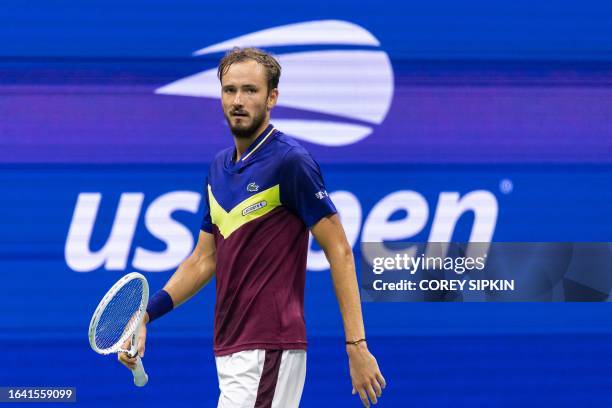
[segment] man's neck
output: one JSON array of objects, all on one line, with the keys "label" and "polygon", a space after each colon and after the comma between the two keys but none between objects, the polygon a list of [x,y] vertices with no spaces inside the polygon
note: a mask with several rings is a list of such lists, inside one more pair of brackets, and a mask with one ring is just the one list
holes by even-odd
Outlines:
[{"label": "man's neck", "polygon": [[236,149],[236,163],[240,160],[243,155],[248,149],[259,135],[266,129],[269,124],[269,120],[267,120],[250,136],[247,138],[238,138],[234,136],[234,138]]}]

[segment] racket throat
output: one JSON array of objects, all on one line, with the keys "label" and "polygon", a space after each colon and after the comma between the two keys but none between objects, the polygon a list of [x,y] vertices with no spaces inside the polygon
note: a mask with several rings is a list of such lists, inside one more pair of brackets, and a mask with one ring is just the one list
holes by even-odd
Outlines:
[{"label": "racket throat", "polygon": [[[138,353],[138,346],[136,332],[132,335],[131,345],[130,349],[127,352],[127,353],[130,358],[135,358]],[[138,331],[138,328],[135,330]]]}]

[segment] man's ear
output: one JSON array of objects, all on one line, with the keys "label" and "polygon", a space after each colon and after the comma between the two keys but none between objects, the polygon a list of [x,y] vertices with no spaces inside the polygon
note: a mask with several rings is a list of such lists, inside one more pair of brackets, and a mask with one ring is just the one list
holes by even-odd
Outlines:
[{"label": "man's ear", "polygon": [[279,92],[278,93],[278,88],[273,88],[270,92],[267,99],[267,110],[270,111],[276,104],[278,100]]}]

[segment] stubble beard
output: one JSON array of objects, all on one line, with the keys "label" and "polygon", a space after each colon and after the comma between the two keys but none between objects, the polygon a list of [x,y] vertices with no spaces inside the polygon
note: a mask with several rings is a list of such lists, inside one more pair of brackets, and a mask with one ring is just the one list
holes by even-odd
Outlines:
[{"label": "stubble beard", "polygon": [[254,115],[251,125],[247,127],[241,126],[232,126],[231,118],[226,114],[226,119],[230,128],[231,132],[236,138],[243,139],[248,139],[256,135],[255,134],[265,120],[265,112],[255,116]]}]

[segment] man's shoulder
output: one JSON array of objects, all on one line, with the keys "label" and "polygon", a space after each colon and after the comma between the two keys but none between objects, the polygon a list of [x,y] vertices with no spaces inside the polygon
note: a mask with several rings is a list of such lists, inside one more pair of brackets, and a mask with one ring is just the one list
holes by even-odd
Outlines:
[{"label": "man's shoulder", "polygon": [[212,164],[220,163],[224,163],[228,155],[233,155],[234,147],[228,147],[224,149],[223,149],[216,153],[214,157],[213,156]]},{"label": "man's shoulder", "polygon": [[276,136],[274,140],[280,153],[282,154],[284,160],[291,160],[298,159],[304,157],[310,157],[310,154],[306,148],[302,146],[299,142],[292,138],[279,131]]},{"label": "man's shoulder", "polygon": [[210,163],[208,170],[208,182],[211,183],[213,179],[216,180],[223,171],[223,169],[227,160],[227,156],[233,154],[233,148],[230,147],[217,152],[214,156]]}]

